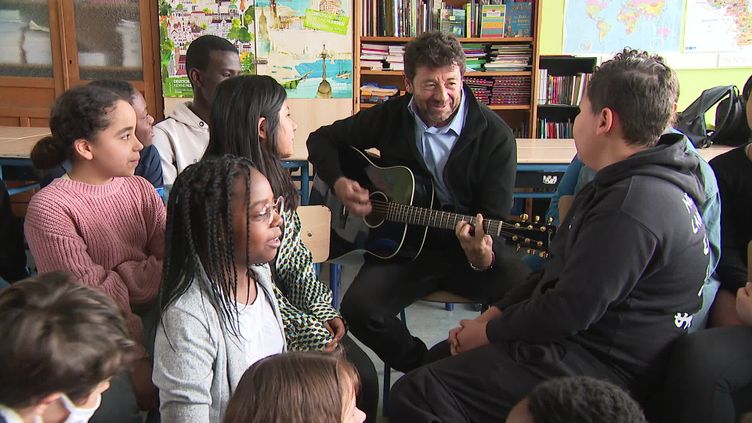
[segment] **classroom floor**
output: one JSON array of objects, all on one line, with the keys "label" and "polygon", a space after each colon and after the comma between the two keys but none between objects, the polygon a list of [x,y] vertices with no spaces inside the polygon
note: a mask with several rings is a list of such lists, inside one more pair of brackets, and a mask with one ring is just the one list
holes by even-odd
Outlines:
[{"label": "classroom floor", "polygon": [[[407,326],[414,335],[419,337],[430,347],[437,343],[446,339],[449,330],[459,325],[459,320],[478,317],[479,312],[473,310],[470,304],[456,304],[453,311],[445,311],[444,304],[419,301],[407,308],[406,313]],[[349,286],[357,272],[360,266],[343,266],[341,280],[340,298]],[[372,351],[359,342],[355,339],[367,353],[375,365],[379,380],[380,392],[383,392],[383,384],[384,364]],[[379,403],[379,416],[377,422],[386,422],[389,420],[382,415],[382,399],[380,394]],[[391,384],[402,376],[401,372],[392,370],[391,377]],[[322,278],[326,279],[327,275],[323,273]]]}]

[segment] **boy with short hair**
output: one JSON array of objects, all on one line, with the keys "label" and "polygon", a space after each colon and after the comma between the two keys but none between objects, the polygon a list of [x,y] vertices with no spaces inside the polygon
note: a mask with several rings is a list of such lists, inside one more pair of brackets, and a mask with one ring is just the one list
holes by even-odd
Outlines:
[{"label": "boy with short hair", "polygon": [[223,81],[241,73],[239,54],[237,48],[226,39],[212,35],[204,35],[192,41],[186,53],[186,71],[193,90],[193,101],[177,104],[167,119],[154,126],[153,144],[157,147],[161,158],[164,184],[171,185],[179,173],[186,167],[201,159],[209,143],[209,129],[208,124],[211,105],[216,87]]},{"label": "boy with short hair", "polygon": [[693,314],[700,306],[699,292],[707,273],[709,257],[709,244],[696,204],[701,204],[704,197],[697,158],[688,152],[680,134],[661,135],[671,119],[678,86],[676,74],[658,57],[627,49],[594,71],[573,127],[579,159],[598,174],[577,196],[555,239],[544,271],[513,290],[475,320],[463,320],[460,327],[450,331],[448,342],[453,357],[434,362],[409,374],[395,384],[389,415],[396,421],[498,421],[538,383],[554,377],[583,375],[608,380],[630,391],[635,398],[642,401],[654,391],[666,364],[666,353],[672,342],[686,333]]},{"label": "boy with short hair", "polygon": [[101,395],[109,386],[109,380],[115,375],[123,372],[132,360],[136,344],[130,339],[121,310],[105,294],[73,282],[68,273],[52,272],[18,282],[0,292],[0,391],[0,421],[9,423],[42,421],[46,423],[69,421],[86,422],[93,415],[101,401]]},{"label": "boy with short hair", "polygon": [[584,376],[556,378],[539,384],[521,401],[514,407],[507,418],[505,423],[566,423],[577,422],[600,423],[646,423],[646,418],[639,405],[624,390],[609,382]]}]

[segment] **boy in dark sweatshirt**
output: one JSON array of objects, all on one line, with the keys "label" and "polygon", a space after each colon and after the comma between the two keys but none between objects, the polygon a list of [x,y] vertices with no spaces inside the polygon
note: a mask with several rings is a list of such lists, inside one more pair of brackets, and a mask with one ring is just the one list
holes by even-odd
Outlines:
[{"label": "boy in dark sweatshirt", "polygon": [[661,377],[671,343],[688,331],[693,313],[701,306],[700,290],[705,278],[709,257],[709,245],[697,206],[704,197],[697,158],[688,152],[680,134],[661,135],[670,122],[679,85],[675,73],[658,57],[626,49],[596,69],[589,84],[574,125],[574,135],[579,159],[598,174],[577,196],[552,245],[552,256],[541,273],[531,277],[476,319],[463,321],[449,333],[448,343],[452,356],[414,370],[395,384],[389,413],[393,421],[427,422],[502,421],[514,404],[540,382],[560,376],[589,376],[610,381],[629,390],[639,401],[651,394]]}]

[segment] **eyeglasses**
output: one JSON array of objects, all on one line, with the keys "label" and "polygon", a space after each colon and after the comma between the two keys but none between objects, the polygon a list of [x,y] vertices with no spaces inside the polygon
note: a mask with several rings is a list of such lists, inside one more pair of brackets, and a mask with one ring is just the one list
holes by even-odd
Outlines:
[{"label": "eyeglasses", "polygon": [[252,217],[252,220],[256,222],[264,222],[267,224],[271,224],[273,220],[275,213],[281,215],[281,213],[284,208],[284,197],[281,196],[276,199],[274,203],[266,204],[260,212]]}]

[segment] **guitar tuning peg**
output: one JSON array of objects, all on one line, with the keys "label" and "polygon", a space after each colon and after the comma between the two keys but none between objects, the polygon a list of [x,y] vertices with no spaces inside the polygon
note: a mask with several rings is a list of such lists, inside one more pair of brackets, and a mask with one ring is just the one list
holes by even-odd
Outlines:
[{"label": "guitar tuning peg", "polygon": [[539,229],[542,232],[546,232],[548,229],[544,226],[540,226]]},{"label": "guitar tuning peg", "polygon": [[541,241],[537,241],[536,245],[539,247],[542,247],[544,243]]},{"label": "guitar tuning peg", "polygon": [[519,228],[521,227],[520,223],[516,222],[514,225],[515,228]]},{"label": "guitar tuning peg", "polygon": [[513,235],[511,239],[516,242],[520,239],[519,238],[517,235]]},{"label": "guitar tuning peg", "polygon": [[520,215],[520,219],[524,221],[528,220],[529,219],[529,215],[525,213],[523,213]]},{"label": "guitar tuning peg", "polygon": [[534,223],[539,223],[541,219],[540,216],[536,215],[533,220],[534,220]]},{"label": "guitar tuning peg", "polygon": [[525,238],[524,241],[525,244],[529,244],[531,241],[531,239],[527,238]]},{"label": "guitar tuning peg", "polygon": [[541,251],[539,254],[540,257],[543,258],[548,258],[549,254],[546,252]]},{"label": "guitar tuning peg", "polygon": [[528,225],[527,228],[528,230],[532,230],[534,229],[533,225]]},{"label": "guitar tuning peg", "polygon": [[527,249],[527,254],[529,255],[533,255],[535,254],[535,250],[533,249]]},{"label": "guitar tuning peg", "polygon": [[552,225],[554,222],[554,221],[553,217],[548,217],[546,220],[546,224],[548,225]]},{"label": "guitar tuning peg", "polygon": [[521,247],[518,243],[516,246],[515,252],[519,252],[521,249]]}]

